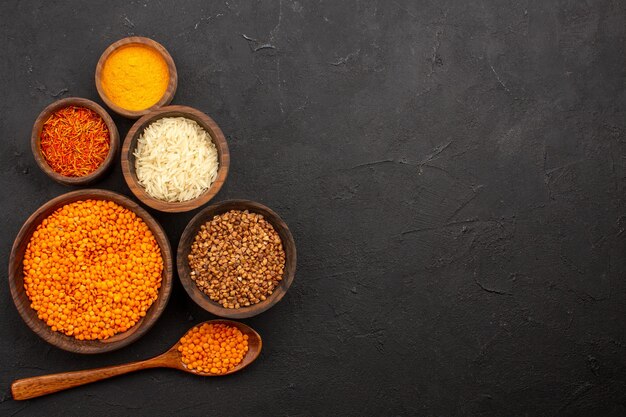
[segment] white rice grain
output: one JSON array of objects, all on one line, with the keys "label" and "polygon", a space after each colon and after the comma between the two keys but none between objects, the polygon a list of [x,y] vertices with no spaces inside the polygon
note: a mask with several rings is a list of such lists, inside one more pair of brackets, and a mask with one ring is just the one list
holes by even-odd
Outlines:
[{"label": "white rice grain", "polygon": [[217,150],[209,134],[196,121],[181,117],[171,117],[157,120],[146,127],[138,139],[136,148],[133,154],[135,158],[135,169],[139,182],[145,189],[148,194],[157,199],[169,202],[181,202],[191,200],[197,197],[207,190],[216,179],[219,165]]}]

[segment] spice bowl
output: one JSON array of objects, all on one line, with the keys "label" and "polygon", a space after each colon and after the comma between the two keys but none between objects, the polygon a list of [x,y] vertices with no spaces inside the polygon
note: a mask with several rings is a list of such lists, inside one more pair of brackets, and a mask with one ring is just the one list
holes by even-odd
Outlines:
[{"label": "spice bowl", "polygon": [[[187,293],[195,303],[207,311],[217,316],[232,319],[240,319],[255,316],[269,309],[282,299],[293,282],[296,268],[296,246],[292,235],[287,225],[278,214],[269,208],[257,202],[246,200],[227,200],[202,209],[187,225],[180,239],[177,251],[177,269],[180,280]],[[191,270],[188,260],[192,245],[197,234],[205,223],[212,220],[216,216],[232,210],[245,211],[262,215],[267,222],[274,228],[280,238],[285,254],[285,264],[282,279],[271,294],[264,300],[246,307],[234,308],[227,308],[214,301],[201,290],[197,286],[191,276]]]},{"label": "spice bowl", "polygon": [[[121,39],[108,47],[102,54],[97,64],[95,74],[95,82],[98,93],[107,106],[115,112],[127,118],[136,119],[158,108],[168,105],[172,100],[176,92],[178,81],[177,71],[172,57],[163,45],[149,38],[133,36]],[[164,92],[156,103],[144,109],[138,110],[132,110],[122,107],[112,100],[106,93],[103,83],[103,72],[105,64],[110,57],[115,53],[129,46],[141,46],[157,53],[164,61],[168,71],[168,81]]]},{"label": "spice bowl", "polygon": [[[59,348],[76,353],[91,354],[113,351],[129,344],[137,340],[147,332],[155,323],[165,308],[171,294],[173,271],[173,264],[170,244],[164,231],[157,221],[139,205],[123,195],[110,191],[98,189],[88,189],[70,192],[55,198],[46,203],[33,213],[26,221],[20,230],[14,242],[9,259],[8,277],[11,294],[19,313],[24,321],[36,334],[49,343]],[[143,317],[127,330],[102,340],[80,340],[57,331],[53,331],[43,320],[39,318],[37,313],[31,306],[31,301],[26,293],[24,280],[23,265],[26,249],[34,233],[43,220],[49,216],[59,208],[67,204],[88,199],[111,201],[131,211],[145,223],[152,233],[160,249],[163,262],[163,271],[161,277],[161,285],[156,299],[148,309]]]},{"label": "spice bowl", "polygon": [[[229,171],[230,157],[228,146],[223,133],[214,120],[199,110],[187,106],[173,105],[160,108],[140,118],[131,128],[126,136],[122,146],[121,163],[124,178],[132,193],[145,204],[154,209],[165,212],[186,212],[197,208],[207,203],[218,193],[225,181]],[[168,117],[183,117],[194,121],[208,133],[217,151],[218,168],[217,175],[210,187],[196,198],[187,201],[177,202],[169,202],[152,197],[139,182],[135,167],[135,151],[138,140],[145,128],[155,121]]]},{"label": "spice bowl", "polygon": [[[39,115],[34,123],[31,135],[31,149],[35,160],[37,164],[44,173],[57,182],[66,185],[71,185],[76,186],[87,185],[96,181],[102,177],[111,166],[118,151],[120,139],[116,125],[106,110],[96,103],[88,99],[75,97],[68,97],[54,102],[46,107]],[[109,150],[106,157],[99,167],[89,174],[83,176],[75,177],[66,176],[59,173],[52,169],[46,161],[41,149],[41,135],[45,122],[56,112],[64,108],[73,106],[83,107],[93,111],[100,116],[108,128],[109,134]]]}]

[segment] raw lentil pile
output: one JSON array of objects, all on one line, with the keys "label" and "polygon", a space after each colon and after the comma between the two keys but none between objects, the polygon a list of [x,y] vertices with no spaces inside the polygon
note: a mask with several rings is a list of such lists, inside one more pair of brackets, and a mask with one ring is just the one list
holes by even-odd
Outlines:
[{"label": "raw lentil pile", "polygon": [[131,211],[111,201],[95,200],[85,200],[68,204],[58,209],[38,226],[30,240],[25,253],[23,264],[25,290],[40,319],[53,329],[80,340],[106,339],[135,325],[157,298],[161,282],[163,263],[159,246],[147,225]]},{"label": "raw lentil pile", "polygon": [[243,334],[238,328],[222,324],[205,323],[193,328],[180,339],[179,351],[182,355],[182,361],[189,369],[212,374],[223,374],[231,370],[241,362],[248,350],[248,336]]},{"label": "raw lentil pile", "polygon": [[202,291],[213,300],[219,303],[224,307],[237,309],[264,301],[271,294],[282,279],[285,265],[285,254],[280,237],[270,223],[266,221],[262,215],[245,211],[232,210],[216,216],[201,227],[193,242],[188,260],[191,271],[191,277]]}]

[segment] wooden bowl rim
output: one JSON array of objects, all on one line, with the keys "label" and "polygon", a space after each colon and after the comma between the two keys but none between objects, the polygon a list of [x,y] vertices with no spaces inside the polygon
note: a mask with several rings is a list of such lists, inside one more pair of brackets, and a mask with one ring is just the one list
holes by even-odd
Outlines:
[{"label": "wooden bowl rim", "polygon": [[[219,202],[203,209],[192,218],[185,228],[179,241],[176,257],[178,276],[186,292],[194,302],[207,311],[219,317],[230,319],[241,319],[255,316],[271,308],[281,300],[292,285],[297,267],[297,250],[293,236],[286,222],[274,211],[265,205],[251,200],[239,199],[232,199]],[[192,241],[202,224],[208,221],[215,215],[220,214],[229,210],[247,210],[251,212],[262,214],[265,218],[279,234],[283,232],[285,236],[281,238],[286,257],[283,278],[272,294],[266,300],[250,306],[237,309],[224,308],[201,291],[186,272],[190,267],[185,268],[187,260],[186,256],[189,251],[183,245],[186,240]]]},{"label": "wooden bowl rim", "polygon": [[[163,312],[169,300],[171,294],[173,278],[173,264],[171,248],[168,237],[160,224],[142,207],[124,195],[112,191],[101,189],[87,189],[73,191],[53,198],[41,206],[24,222],[13,243],[9,260],[8,278],[11,295],[14,303],[22,319],[33,332],[50,344],[67,351],[84,354],[91,354],[107,352],[119,349],[137,340],[147,332],[156,322]],[[16,280],[23,262],[23,255],[17,260],[18,247],[26,239],[30,239],[37,226],[36,219],[40,216],[47,216],[53,213],[53,207],[76,201],[80,201],[82,197],[86,199],[98,199],[112,201],[132,211],[146,223],[153,234],[160,247],[164,265],[161,286],[157,300],[151,305],[147,312],[155,311],[147,320],[148,314],[142,318],[130,329],[105,340],[81,341],[59,332],[55,332],[37,317],[37,313],[27,304],[23,304],[19,302],[20,295]]]},{"label": "wooden bowl rim", "polygon": [[[44,108],[35,121],[31,133],[31,149],[36,163],[42,171],[56,182],[66,185],[72,185],[77,186],[90,184],[103,176],[111,166],[117,154],[120,140],[118,130],[113,120],[107,111],[97,103],[89,99],[78,97],[69,97],[53,102]],[[40,138],[43,125],[50,115],[56,111],[69,106],[84,107],[94,111],[103,119],[109,131],[110,147],[108,155],[100,166],[94,171],[86,176],[78,177],[70,177],[59,174],[50,167],[46,161],[41,151],[40,144]]]},{"label": "wooden bowl rim", "polygon": [[[136,36],[131,36],[119,40],[113,43],[106,48],[100,57],[97,64],[95,74],[95,80],[96,88],[100,97],[110,109],[123,116],[132,119],[136,119],[154,110],[167,105],[172,101],[177,89],[178,79],[177,70],[173,59],[165,47],[157,41],[146,37]],[[169,73],[169,79],[167,88],[160,100],[152,106],[143,110],[129,110],[119,106],[108,98],[101,84],[101,77],[104,64],[111,54],[118,49],[132,44],[136,44],[152,48],[158,52],[163,58],[167,65]]]},{"label": "wooden bowl rim", "polygon": [[[165,212],[184,212],[193,210],[208,203],[220,190],[226,180],[229,171],[230,161],[230,156],[227,141],[221,129],[211,117],[199,110],[188,106],[176,105],[161,107],[153,111],[136,121],[127,134],[122,145],[121,164],[124,178],[132,193],[145,204],[154,209]],[[209,134],[218,151],[218,161],[219,165],[217,176],[211,187],[202,194],[194,199],[182,202],[166,202],[150,196],[139,182],[135,172],[130,163],[131,154],[135,150],[130,148],[134,137],[139,134],[151,123],[161,118],[168,117],[168,113],[179,113],[192,119],[196,118],[200,120],[200,124]]]}]

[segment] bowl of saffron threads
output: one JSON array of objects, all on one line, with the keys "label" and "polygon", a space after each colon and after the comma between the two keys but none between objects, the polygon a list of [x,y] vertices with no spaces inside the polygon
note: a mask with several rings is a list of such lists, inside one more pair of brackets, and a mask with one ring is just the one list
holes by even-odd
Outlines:
[{"label": "bowl of saffron threads", "polygon": [[41,112],[34,124],[31,137],[31,147],[35,160],[42,171],[54,180],[65,185],[87,185],[101,178],[111,166],[119,147],[119,134],[116,126],[109,114],[98,104],[88,99],[73,97],[69,97],[52,103]]}]

